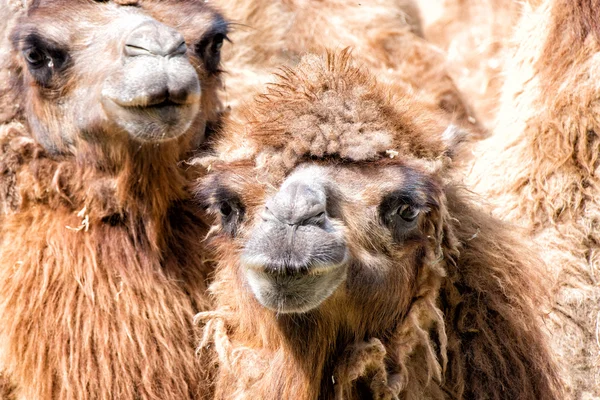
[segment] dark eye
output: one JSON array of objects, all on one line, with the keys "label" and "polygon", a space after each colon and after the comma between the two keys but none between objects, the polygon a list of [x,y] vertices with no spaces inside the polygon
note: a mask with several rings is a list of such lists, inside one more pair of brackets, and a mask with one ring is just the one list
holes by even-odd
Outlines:
[{"label": "dark eye", "polygon": [[40,68],[46,63],[51,61],[45,53],[39,49],[34,47],[35,48],[29,48],[24,50],[23,52],[25,59],[30,67],[36,69]]},{"label": "dark eye", "polygon": [[383,223],[387,226],[395,240],[399,243],[401,243],[419,234],[418,225],[419,216],[424,208],[419,206],[415,201],[411,193],[406,191],[397,191],[384,196],[379,207],[379,214]]},{"label": "dark eye", "polygon": [[233,236],[235,235],[239,224],[242,220],[245,213],[245,208],[238,197],[230,197],[226,200],[223,200],[216,205],[220,214],[221,220],[221,224],[223,231]]},{"label": "dark eye", "polygon": [[213,217],[213,223],[220,225],[220,232],[235,236],[238,226],[243,221],[245,214],[245,206],[240,195],[235,191],[220,183],[220,176],[215,173],[212,177],[201,183],[195,192],[197,202]]},{"label": "dark eye", "polygon": [[24,41],[24,45],[22,49],[22,53],[28,67],[29,71],[38,84],[44,87],[48,87],[52,85],[57,72],[62,71],[67,65],[69,58],[68,54],[65,50],[54,43],[50,43],[35,33],[27,37]]},{"label": "dark eye", "polygon": [[230,216],[233,211],[233,209],[230,203],[226,201],[227,202],[222,202],[220,205],[219,210],[222,216],[226,218]]},{"label": "dark eye", "polygon": [[228,40],[227,36],[221,33],[217,33],[202,39],[195,47],[196,53],[203,61],[207,71],[213,74],[219,72],[219,66],[221,59],[221,49],[225,40]]},{"label": "dark eye", "polygon": [[412,206],[407,204],[403,204],[405,205],[401,205],[396,211],[396,214],[403,220],[407,222],[411,222],[415,221],[419,214],[419,210]]},{"label": "dark eye", "polygon": [[217,55],[219,54],[226,36],[222,34],[216,34],[212,41],[211,47],[211,51],[213,55]]}]

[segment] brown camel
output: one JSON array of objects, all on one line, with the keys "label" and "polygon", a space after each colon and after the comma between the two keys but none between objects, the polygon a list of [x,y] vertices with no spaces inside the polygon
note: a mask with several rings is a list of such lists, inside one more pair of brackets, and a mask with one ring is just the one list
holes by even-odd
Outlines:
[{"label": "brown camel", "polygon": [[210,270],[204,263],[202,250],[196,246],[207,230],[186,190],[189,168],[178,163],[203,138],[205,126],[217,120],[220,109],[216,91],[220,83],[220,47],[227,34],[228,23],[204,1],[104,1],[42,0],[33,2],[25,9],[1,7],[10,19],[1,21],[4,28],[0,74],[2,99],[0,111],[4,124],[0,128],[0,392],[2,399],[179,399],[208,398],[206,369],[195,356],[196,338],[192,321],[195,313],[207,309],[206,280]]},{"label": "brown camel", "polygon": [[600,132],[599,89],[595,75],[600,65],[600,9],[596,1],[544,0],[528,5],[512,41],[515,45],[504,71],[505,79],[495,133],[491,138],[481,143],[469,179],[470,185],[490,201],[495,215],[523,226],[529,235],[535,239],[548,266],[546,273],[554,279],[554,305],[548,321],[553,347],[564,365],[570,396],[574,399],[600,399]]},{"label": "brown camel", "polygon": [[204,328],[199,354],[206,363],[215,363],[215,399],[520,399],[525,400],[562,399],[561,384],[540,327],[539,311],[544,298],[539,260],[525,247],[519,234],[477,208],[454,180],[452,166],[459,157],[463,134],[417,98],[380,84],[364,70],[353,65],[347,53],[321,58],[307,55],[297,68],[283,71],[277,81],[245,109],[245,121],[226,123],[213,155],[197,160],[211,172],[198,183],[197,197],[214,219],[207,240],[219,264],[210,289],[217,308],[197,316]]}]

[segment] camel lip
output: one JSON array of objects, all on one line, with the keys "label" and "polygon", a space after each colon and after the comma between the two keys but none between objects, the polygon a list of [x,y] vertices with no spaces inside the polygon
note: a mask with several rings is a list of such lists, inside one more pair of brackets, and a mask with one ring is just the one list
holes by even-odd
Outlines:
[{"label": "camel lip", "polygon": [[167,99],[162,100],[157,102],[141,104],[137,105],[133,104],[127,104],[125,105],[113,99],[106,97],[106,101],[103,102],[105,109],[117,115],[119,115],[121,119],[127,119],[126,115],[142,115],[153,116],[153,122],[161,121],[166,125],[173,125],[175,121],[180,120],[186,109],[190,108],[190,104],[179,104]]},{"label": "camel lip", "polygon": [[300,274],[287,275],[283,274],[271,274],[266,272],[249,269],[245,270],[246,280],[255,297],[262,306],[281,314],[295,314],[307,312],[317,307],[330,296],[346,278],[347,264],[339,264],[334,268],[316,275]]},{"label": "camel lip", "polygon": [[154,103],[153,103],[146,105],[146,108],[160,108],[173,106],[177,107],[178,106],[184,105],[187,103],[178,103],[170,99],[167,99],[160,102]]},{"label": "camel lip", "polygon": [[178,103],[170,99],[163,99],[165,100],[154,101],[143,103],[141,102],[137,104],[122,104],[116,103],[121,107],[126,108],[151,109],[156,108],[156,109],[168,107],[179,107],[187,104],[184,103]]},{"label": "camel lip", "polygon": [[109,117],[113,121],[133,138],[145,142],[160,142],[174,139],[182,135],[188,131],[199,111],[199,103],[179,104],[167,99],[148,106],[123,106],[108,97],[104,97],[103,102],[103,106]]},{"label": "camel lip", "polygon": [[107,96],[106,98],[117,106],[127,109],[129,108],[140,109],[146,109],[187,106],[199,102],[199,96],[195,96],[191,94],[182,99],[178,99],[177,97],[169,95],[167,92],[163,94],[154,96],[141,96],[130,99],[120,99]]},{"label": "camel lip", "polygon": [[341,262],[337,263],[322,263],[318,262],[300,266],[295,266],[291,268],[282,267],[269,263],[255,262],[247,257],[242,262],[243,267],[247,270],[266,275],[276,277],[284,276],[293,277],[300,277],[304,276],[308,277],[325,275],[331,273],[345,265],[347,257]]},{"label": "camel lip", "polygon": [[343,254],[335,257],[326,257],[322,258],[316,257],[307,257],[307,259],[294,261],[290,260],[284,261],[280,260],[275,260],[266,255],[252,251],[246,251],[242,252],[240,260],[241,264],[244,269],[258,273],[275,276],[316,276],[325,275],[334,272],[340,268],[342,268],[349,262],[350,258],[349,250],[344,244],[344,249]]}]

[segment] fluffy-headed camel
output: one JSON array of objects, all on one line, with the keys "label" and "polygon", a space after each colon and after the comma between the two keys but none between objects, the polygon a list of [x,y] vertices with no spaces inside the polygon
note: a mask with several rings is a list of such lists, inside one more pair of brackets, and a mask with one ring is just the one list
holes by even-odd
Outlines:
[{"label": "fluffy-headed camel", "polygon": [[452,165],[460,155],[461,133],[412,95],[378,84],[372,76],[354,66],[346,53],[321,58],[308,55],[297,68],[283,72],[275,84],[245,109],[245,121],[227,123],[212,155],[199,160],[211,173],[198,183],[197,196],[215,218],[207,240],[219,262],[211,290],[217,308],[197,316],[205,329],[198,355],[215,366],[215,398],[314,399],[561,399],[561,384],[540,327],[539,308],[544,298],[539,262],[513,230],[479,210],[453,180]]}]

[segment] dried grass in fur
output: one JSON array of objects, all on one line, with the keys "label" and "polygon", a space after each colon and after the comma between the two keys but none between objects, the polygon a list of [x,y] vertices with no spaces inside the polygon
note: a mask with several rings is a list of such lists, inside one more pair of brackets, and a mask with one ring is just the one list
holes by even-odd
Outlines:
[{"label": "dried grass in fur", "polygon": [[598,86],[594,76],[599,66],[600,30],[597,4],[591,1],[575,2],[548,0],[528,7],[513,38],[515,45],[505,70],[506,77],[495,134],[478,148],[469,183],[489,200],[495,215],[520,224],[537,243],[547,266],[546,274],[553,279],[553,309],[547,321],[553,346],[565,367],[564,375],[569,387],[569,398],[600,398],[600,347],[597,340],[597,316],[600,311],[600,201],[600,158],[600,121],[598,103]]}]

